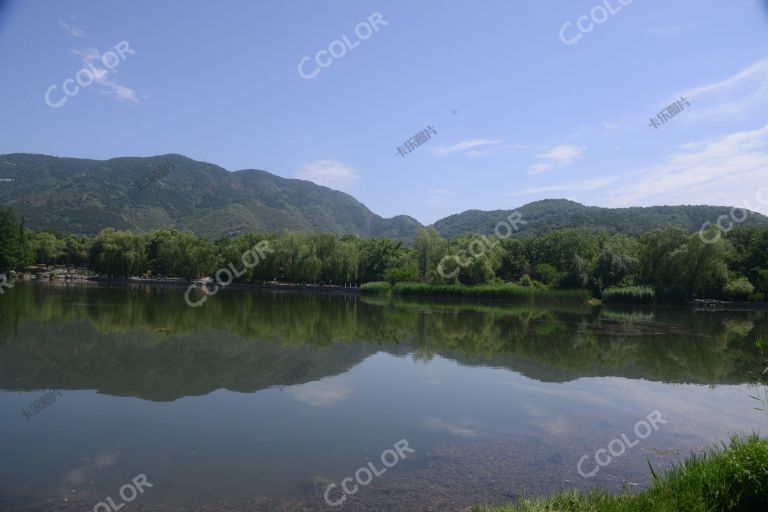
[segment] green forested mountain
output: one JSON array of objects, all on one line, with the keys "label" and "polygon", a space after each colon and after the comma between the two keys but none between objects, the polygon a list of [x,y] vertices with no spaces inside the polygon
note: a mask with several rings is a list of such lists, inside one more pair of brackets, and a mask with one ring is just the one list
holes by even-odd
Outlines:
[{"label": "green forested mountain", "polygon": [[352,233],[365,237],[410,238],[421,224],[406,215],[385,219],[375,214],[351,196],[307,181],[282,178],[261,170],[228,171],[215,165],[193,160],[180,155],[166,155],[143,158],[116,158],[104,161],[25,154],[0,155],[0,204],[11,207],[24,218],[31,229],[93,235],[106,227],[144,231],[164,225],[192,231],[212,239],[257,230],[325,231],[339,234]]},{"label": "green forested mountain", "polygon": [[[422,224],[405,214],[388,219],[378,216],[350,195],[301,180],[283,178],[260,170],[228,171],[215,165],[172,154],[146,158],[126,157],[103,161],[28,154],[0,154],[0,205],[9,206],[33,229],[92,235],[107,227],[144,231],[164,226],[192,231],[212,239],[258,230],[324,231],[338,234],[353,233],[362,237],[384,237],[411,240]],[[441,235],[448,238],[467,233],[491,233],[497,223],[517,210],[527,222],[518,234],[536,234],[569,227],[584,227],[636,235],[657,227],[677,225],[691,232],[700,228],[705,221],[715,222],[720,215],[729,214],[730,207],[702,206],[667,206],[611,209],[585,206],[568,200],[543,200],[514,209],[490,211],[471,210],[439,220],[435,226]],[[768,224],[768,218],[754,213],[743,225]]]},{"label": "green forested mountain", "polygon": [[[470,210],[444,218],[436,222],[434,226],[442,237],[450,238],[469,232],[484,234],[491,234],[498,223],[516,211],[528,224],[520,224],[519,234],[540,234],[558,229],[582,227],[626,234],[640,234],[656,228],[671,226],[678,226],[689,232],[698,231],[705,222],[715,223],[721,215],[730,216],[731,207],[698,205],[615,208],[594,207],[563,199],[549,199],[530,203],[513,210],[498,210],[492,211]],[[768,217],[753,212],[741,226],[758,226],[768,224]],[[735,217],[740,218],[744,213],[736,210]],[[724,220],[723,225],[727,227],[728,223]]]}]

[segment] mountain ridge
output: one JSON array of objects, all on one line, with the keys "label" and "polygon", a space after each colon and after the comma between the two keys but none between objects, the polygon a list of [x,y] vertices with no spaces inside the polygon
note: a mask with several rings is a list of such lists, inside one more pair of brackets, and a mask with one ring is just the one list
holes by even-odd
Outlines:
[{"label": "mountain ridge", "polygon": [[[327,231],[341,235],[349,233],[362,237],[382,237],[411,240],[423,225],[408,214],[385,218],[376,214],[351,195],[301,179],[281,177],[260,169],[227,170],[219,166],[173,153],[148,157],[117,157],[106,160],[85,159],[23,153],[0,154],[0,204],[14,208],[32,229],[57,231],[92,236],[107,227],[145,231],[165,226],[189,230],[212,239],[235,235],[252,230],[281,231]],[[729,215],[731,206],[690,205],[612,208],[588,206],[564,199],[544,199],[507,210],[467,210],[436,221],[433,225],[440,235],[448,238],[468,233],[491,234],[497,224],[513,212],[519,212],[526,222],[514,236],[537,234],[557,229],[579,227],[632,234],[667,225],[677,225],[689,231],[696,231],[707,221],[714,223],[720,215]],[[768,225],[768,218],[754,212],[743,225]]]}]

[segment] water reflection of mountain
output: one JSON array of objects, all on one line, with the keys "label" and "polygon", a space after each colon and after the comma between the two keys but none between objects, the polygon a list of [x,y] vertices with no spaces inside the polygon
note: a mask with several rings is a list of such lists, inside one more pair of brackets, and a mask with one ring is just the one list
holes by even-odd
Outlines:
[{"label": "water reflection of mountain", "polygon": [[217,295],[201,308],[188,308],[182,298],[183,289],[129,291],[96,287],[49,288],[43,285],[19,285],[0,299],[0,387],[7,390],[58,389],[95,389],[103,393],[162,401],[224,389],[249,392],[279,385],[297,384],[346,372],[371,355],[381,351],[425,359],[440,355],[466,365],[505,368],[538,380],[560,382],[591,376],[617,376],[674,382],[727,384],[748,382],[752,367],[751,350],[756,333],[766,334],[766,313],[762,311],[703,313],[673,308],[650,311],[613,311],[574,306],[459,304],[447,302],[377,302],[355,297],[256,291],[233,291]]}]

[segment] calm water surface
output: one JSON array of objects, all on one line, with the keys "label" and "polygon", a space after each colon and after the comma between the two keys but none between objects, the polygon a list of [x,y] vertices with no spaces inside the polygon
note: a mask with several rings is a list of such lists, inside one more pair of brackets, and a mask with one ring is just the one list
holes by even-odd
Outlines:
[{"label": "calm water surface", "polygon": [[[618,309],[560,306],[386,300],[308,293],[229,290],[193,310],[184,303],[183,289],[20,284],[0,297],[0,510],[88,510],[142,472],[153,485],[126,510],[332,510],[321,497],[327,485],[347,477],[404,438],[416,452],[346,501],[343,510],[462,510],[473,503],[500,502],[562,488],[641,488],[648,483],[648,462],[662,469],[737,432],[766,431],[768,416],[756,411],[750,384],[755,336],[768,334],[767,312],[756,310],[707,312],[684,308]],[[633,426],[655,410],[668,422],[587,480],[578,475],[577,462],[587,454],[586,472],[595,467],[592,454],[623,434],[634,441]],[[56,390],[56,400],[29,419],[22,412],[49,390]]]}]

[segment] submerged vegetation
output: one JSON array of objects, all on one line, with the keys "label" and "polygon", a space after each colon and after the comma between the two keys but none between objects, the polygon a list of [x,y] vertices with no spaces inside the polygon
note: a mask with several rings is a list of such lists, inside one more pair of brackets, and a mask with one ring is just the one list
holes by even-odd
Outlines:
[{"label": "submerged vegetation", "polygon": [[544,498],[524,499],[517,506],[477,507],[472,512],[554,512],[558,511],[579,512],[649,512],[658,511],[681,512],[740,511],[766,510],[768,503],[768,440],[752,435],[745,438],[732,436],[730,444],[701,456],[693,456],[680,465],[661,475],[653,474],[653,483],[649,488],[638,494],[613,495],[599,490],[588,493],[570,492]]},{"label": "submerged vegetation", "polygon": [[[93,238],[28,230],[12,210],[0,207],[0,272],[23,270],[39,271],[41,266],[56,265],[85,268],[99,275],[122,279],[132,276],[194,278],[212,275],[216,270],[241,261],[244,253],[262,241],[268,241],[271,253],[257,265],[238,274],[237,281],[244,283],[282,282],[303,284],[388,283],[394,294],[523,299],[535,297],[570,300],[601,296],[605,302],[645,303],[703,298],[762,301],[768,292],[768,227],[740,227],[718,237],[687,233],[679,228],[657,229],[638,236],[585,229],[563,229],[521,238],[480,237],[466,234],[446,241],[433,227],[419,230],[412,245],[386,238],[369,239],[318,232],[248,233],[211,242],[188,232],[165,228],[143,233],[106,229]],[[388,293],[386,284],[370,284],[362,289],[370,293]]]},{"label": "submerged vegetation", "polygon": [[590,297],[589,290],[568,290],[546,289],[507,283],[468,286],[464,285],[433,285],[422,283],[397,283],[393,286],[386,282],[365,283],[361,288],[361,292],[372,295],[387,295],[445,297],[472,299],[483,299],[542,300],[586,302]]}]

